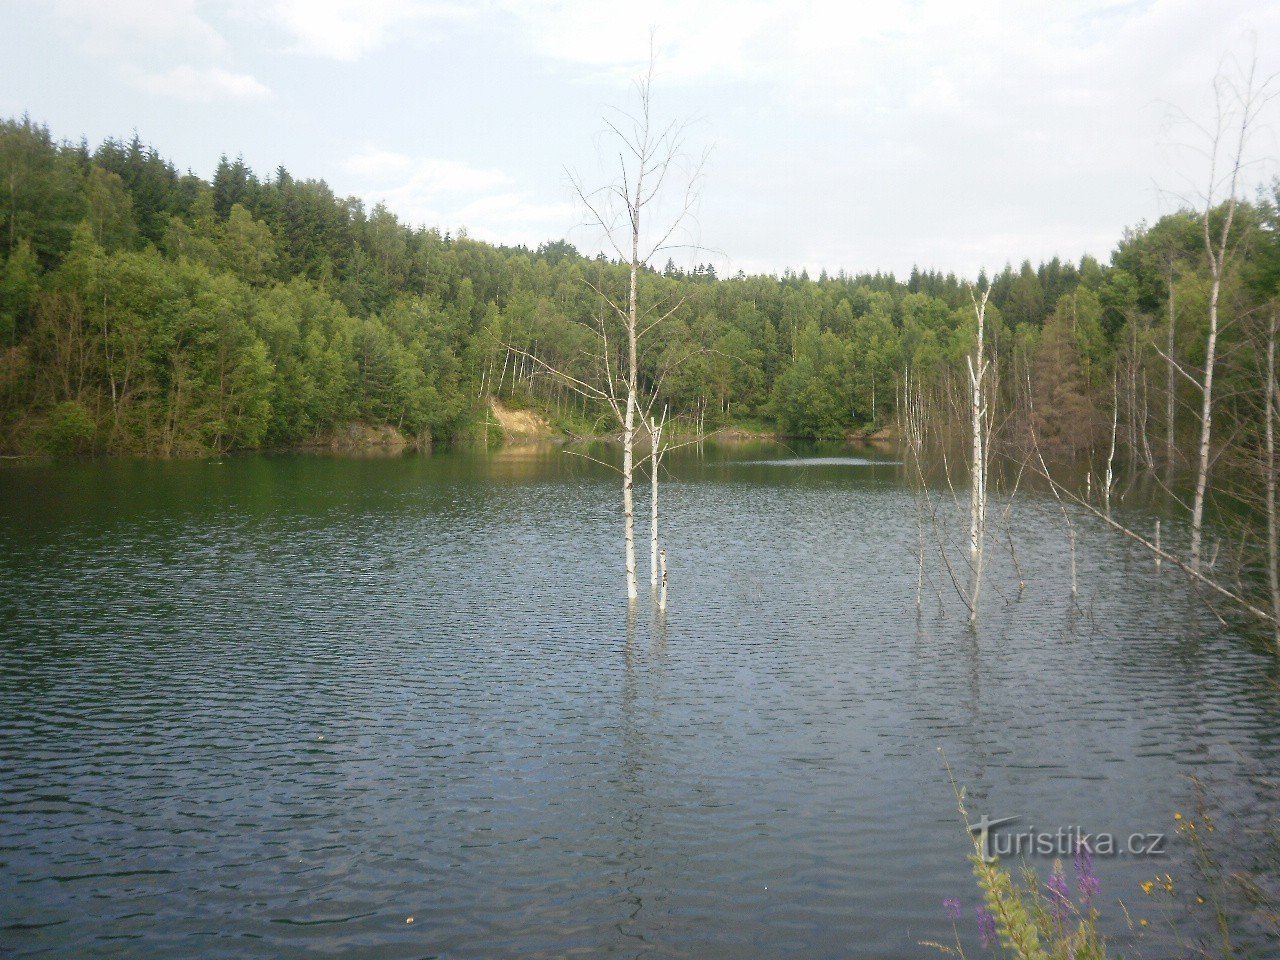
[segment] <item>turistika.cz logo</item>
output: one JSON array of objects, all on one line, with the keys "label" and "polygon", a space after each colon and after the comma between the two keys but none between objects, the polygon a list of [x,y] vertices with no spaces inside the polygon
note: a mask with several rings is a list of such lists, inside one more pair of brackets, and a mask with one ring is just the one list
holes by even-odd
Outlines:
[{"label": "turistika.cz logo", "polygon": [[1084,846],[1095,855],[1106,857],[1157,857],[1166,854],[1165,833],[1133,833],[1125,835],[1108,832],[1088,833],[1078,826],[1065,826],[1052,831],[1038,829],[1033,826],[1009,829],[1021,819],[1017,816],[991,818],[984,814],[977,822],[969,824],[969,830],[978,838],[983,857],[988,862],[1017,857],[1071,857]]}]

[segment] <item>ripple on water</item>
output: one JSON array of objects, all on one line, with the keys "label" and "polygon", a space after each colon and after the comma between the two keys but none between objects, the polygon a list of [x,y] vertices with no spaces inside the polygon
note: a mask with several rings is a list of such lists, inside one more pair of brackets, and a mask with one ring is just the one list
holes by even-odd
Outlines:
[{"label": "ripple on water", "polygon": [[[1117,832],[1163,829],[1189,796],[1182,773],[1212,771],[1235,806],[1261,802],[1250,776],[1277,774],[1276,703],[1267,693],[1268,660],[1246,642],[1210,624],[1201,605],[1082,517],[1079,604],[1071,604],[1058,508],[1029,500],[1019,512],[1018,558],[1027,586],[1020,596],[1008,553],[993,557],[988,608],[977,636],[965,629],[943,571],[932,570],[917,617],[914,502],[888,464],[854,458],[680,465],[665,490],[673,601],[665,619],[620,605],[615,479],[592,465],[551,460],[510,465],[451,455],[381,462],[247,458],[220,465],[80,465],[3,473],[0,621],[0,923],[13,955],[558,957],[574,952],[693,957],[919,955],[918,940],[947,934],[939,901],[971,890],[939,744],[981,812]],[[1131,896],[1148,865],[1119,861],[1100,864],[1107,890]]]}]

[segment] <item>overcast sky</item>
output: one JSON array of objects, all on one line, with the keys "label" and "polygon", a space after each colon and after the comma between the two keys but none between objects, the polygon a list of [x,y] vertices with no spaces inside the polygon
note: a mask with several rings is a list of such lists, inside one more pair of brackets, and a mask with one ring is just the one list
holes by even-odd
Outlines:
[{"label": "overcast sky", "polygon": [[[689,142],[713,147],[701,193],[696,236],[721,271],[779,272],[785,268],[909,271],[913,264],[969,274],[1028,258],[1107,256],[1125,226],[1153,219],[1177,204],[1169,197],[1199,172],[1190,127],[1169,124],[1174,106],[1201,120],[1211,114],[1211,81],[1224,57],[1247,56],[1254,36],[1263,72],[1280,67],[1280,4],[1263,0],[1182,0],[995,3],[924,0],[907,3],[656,2],[616,5],[598,0],[38,0],[0,0],[6,43],[0,66],[0,114],[29,113],[63,139],[141,136],[181,167],[209,177],[221,153],[239,154],[263,176],[282,164],[298,177],[325,178],[337,192],[385,202],[406,221],[468,231],[484,240],[531,244],[566,236],[583,249],[599,249],[600,238],[582,223],[564,169],[600,180],[601,116],[611,104],[628,104],[629,82],[644,66],[651,26],[657,43],[656,110],[662,116],[696,118]],[[1275,154],[1273,137],[1257,142],[1261,153]]]}]

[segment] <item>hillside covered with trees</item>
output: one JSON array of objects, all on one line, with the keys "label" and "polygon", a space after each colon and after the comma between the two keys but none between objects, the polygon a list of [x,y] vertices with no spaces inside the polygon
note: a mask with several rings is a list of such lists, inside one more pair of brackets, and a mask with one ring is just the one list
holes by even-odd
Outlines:
[{"label": "hillside covered with trees", "polygon": [[[625,267],[554,241],[536,248],[501,247],[404,224],[386,208],[336,196],[322,180],[299,180],[281,167],[265,178],[224,157],[211,182],[179,170],[139,139],[90,146],[55,141],[48,129],[24,118],[0,122],[0,443],[6,453],[189,455],[317,443],[351,422],[393,426],[412,438],[451,440],[475,435],[491,394],[539,407],[562,426],[586,432],[605,422],[545,369],[588,364],[589,327],[603,314],[599,290],[626,288]],[[965,358],[973,346],[973,308],[965,278],[914,271],[911,276],[719,276],[709,265],[683,271],[670,264],[643,277],[647,302],[682,305],[661,329],[648,376],[673,411],[707,429],[745,423],[791,436],[831,439],[893,423],[906,379],[940,416],[963,404]],[[993,278],[986,325],[999,410],[1011,436],[1034,424],[1041,443],[1067,456],[1088,455],[1111,440],[1113,414],[1122,456],[1151,466],[1174,457],[1196,425],[1192,372],[1203,359],[1208,284],[1202,223],[1187,211],[1121,237],[1110,261],[1009,266]],[[1244,443],[1256,431],[1261,352],[1255,334],[1273,307],[1280,275],[1275,190],[1238,209],[1223,299],[1222,435]]]}]

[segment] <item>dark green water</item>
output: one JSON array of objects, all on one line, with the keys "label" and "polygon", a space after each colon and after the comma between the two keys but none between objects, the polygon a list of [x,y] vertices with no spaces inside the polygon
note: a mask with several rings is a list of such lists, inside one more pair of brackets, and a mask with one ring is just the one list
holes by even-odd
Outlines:
[{"label": "dark green water", "polygon": [[[450,454],[389,460],[249,456],[216,462],[13,465],[0,478],[0,955],[185,957],[760,957],[935,956],[916,941],[950,935],[941,899],[974,900],[963,835],[936,748],[943,745],[976,813],[1119,834],[1167,830],[1191,801],[1187,773],[1205,776],[1229,810],[1258,810],[1280,768],[1275,664],[1261,645],[1221,627],[1173,574],[1157,574],[1141,551],[1082,517],[1080,607],[1070,604],[1064,531],[1056,505],[1027,496],[1014,524],[1027,588],[1020,599],[1007,555],[994,557],[983,627],[973,635],[951,596],[916,615],[915,502],[892,463],[804,458],[768,449],[711,451],[676,461],[664,490],[672,584],[665,620],[643,602],[629,617],[622,591],[617,480],[602,467],[558,453]],[[1104,902],[1143,907],[1139,881],[1181,866],[1176,858],[1099,860]]]}]

